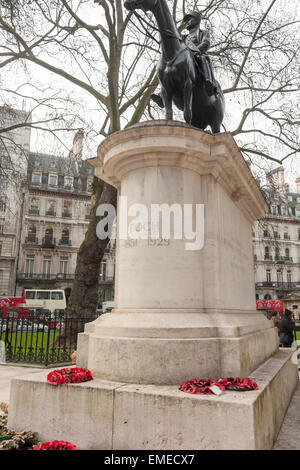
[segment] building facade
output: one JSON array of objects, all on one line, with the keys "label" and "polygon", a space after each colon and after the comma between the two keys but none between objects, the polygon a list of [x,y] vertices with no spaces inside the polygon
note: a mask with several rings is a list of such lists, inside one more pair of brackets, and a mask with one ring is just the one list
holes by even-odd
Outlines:
[{"label": "building facade", "polygon": [[[67,298],[69,297],[75,272],[77,257],[77,252],[84,239],[89,223],[91,204],[91,194],[93,178],[93,167],[85,160],[73,158],[72,155],[67,158],[44,154],[30,153],[28,165],[27,180],[27,188],[24,207],[20,255],[18,264],[17,283],[17,294],[21,294],[24,288],[57,289],[65,290]],[[99,283],[99,295],[100,301],[109,300],[113,297],[114,271],[113,247],[107,250],[107,252],[102,262]]]},{"label": "building facade", "polygon": [[283,300],[292,294],[300,294],[300,178],[296,178],[296,191],[290,191],[289,187],[284,180],[284,169],[281,167],[267,174],[267,187],[263,189],[267,201],[269,205],[269,210],[264,220],[256,222],[253,227],[253,245],[255,274],[256,298],[268,300]]},{"label": "building facade", "polygon": [[[91,194],[94,171],[92,166],[87,161],[82,159],[83,141],[83,131],[77,131],[69,155],[65,157],[30,152],[30,139],[31,135],[30,116],[27,112],[2,106],[0,110],[0,126],[8,131],[0,134],[0,296],[20,296],[25,288],[56,289],[64,289],[68,298],[71,290],[76,268],[77,252],[85,237],[89,222],[91,203]],[[99,283],[99,307],[103,301],[111,301],[114,297],[114,277],[115,249],[114,242],[110,241],[101,265]],[[24,126],[24,122],[30,125]]]},{"label": "building facade", "polygon": [[16,285],[17,266],[20,250],[20,239],[22,224],[22,213],[25,200],[27,165],[30,147],[30,140],[31,130],[30,126],[18,126],[28,120],[28,113],[21,110],[14,110],[3,105],[0,109],[0,125],[2,129],[11,129],[0,134],[0,296],[11,296],[15,295]]}]

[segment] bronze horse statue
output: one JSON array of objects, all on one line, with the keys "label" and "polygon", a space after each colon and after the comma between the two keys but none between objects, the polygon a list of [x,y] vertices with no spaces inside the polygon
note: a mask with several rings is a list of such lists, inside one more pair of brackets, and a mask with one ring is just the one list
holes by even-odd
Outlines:
[{"label": "bronze horse statue", "polygon": [[194,58],[192,53],[185,44],[178,31],[167,4],[166,0],[125,0],[124,4],[125,8],[131,11],[140,9],[146,12],[151,11],[156,19],[161,39],[162,56],[158,66],[158,76],[161,86],[161,90],[162,98],[166,113],[165,115],[167,120],[172,120],[173,116],[172,103],[183,112],[186,123],[203,130],[209,125],[213,133],[219,133],[224,115],[224,97],[219,83],[216,80],[217,93],[211,96],[208,95],[204,85],[204,79],[199,72]]}]

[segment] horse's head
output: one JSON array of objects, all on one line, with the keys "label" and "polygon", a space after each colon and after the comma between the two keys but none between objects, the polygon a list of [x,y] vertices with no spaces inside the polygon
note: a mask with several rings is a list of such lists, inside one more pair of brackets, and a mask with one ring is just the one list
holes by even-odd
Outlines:
[{"label": "horse's head", "polygon": [[156,6],[157,2],[157,0],[125,0],[124,4],[125,8],[132,11],[137,9],[141,9],[145,11],[151,10]]}]

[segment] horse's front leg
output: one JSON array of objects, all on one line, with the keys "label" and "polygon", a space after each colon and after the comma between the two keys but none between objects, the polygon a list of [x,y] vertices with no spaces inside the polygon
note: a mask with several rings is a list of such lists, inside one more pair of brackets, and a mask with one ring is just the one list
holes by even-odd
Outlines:
[{"label": "horse's front leg", "polygon": [[193,85],[192,80],[188,78],[185,83],[184,88],[184,117],[185,121],[187,124],[191,124],[192,118],[192,105],[193,89]]},{"label": "horse's front leg", "polygon": [[166,89],[167,88],[162,87],[161,94],[162,92],[162,97],[165,109],[165,116],[166,120],[172,120],[173,118],[172,100],[172,96],[171,92]]}]

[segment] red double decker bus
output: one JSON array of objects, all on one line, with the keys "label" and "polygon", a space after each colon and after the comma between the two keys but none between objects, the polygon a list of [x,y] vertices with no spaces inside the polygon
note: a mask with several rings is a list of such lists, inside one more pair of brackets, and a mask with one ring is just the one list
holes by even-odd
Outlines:
[{"label": "red double decker bus", "polygon": [[282,316],[284,308],[284,305],[283,300],[257,300],[256,303],[256,309],[262,311],[266,312],[266,314],[269,312],[276,311]]},{"label": "red double decker bus", "polygon": [[3,318],[7,317],[8,313],[8,309],[13,308],[17,308],[18,315],[20,318],[28,316],[30,310],[26,307],[25,290],[22,297],[0,297],[0,316],[5,317]]}]

